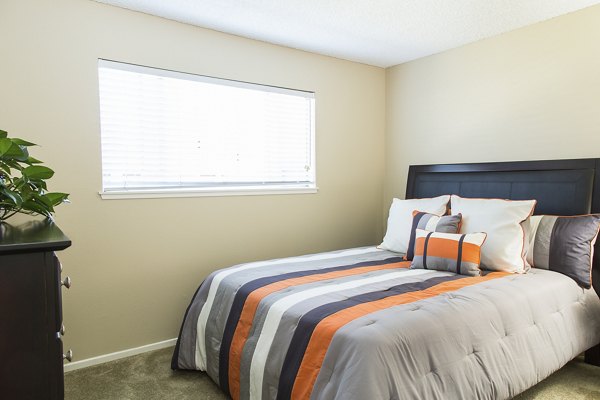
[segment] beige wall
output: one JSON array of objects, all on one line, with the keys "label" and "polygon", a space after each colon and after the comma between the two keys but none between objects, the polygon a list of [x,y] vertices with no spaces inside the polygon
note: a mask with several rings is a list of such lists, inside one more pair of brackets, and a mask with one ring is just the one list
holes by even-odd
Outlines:
[{"label": "beige wall", "polygon": [[386,217],[391,197],[404,197],[408,165],[416,164],[600,157],[600,5],[443,53],[387,69],[386,134],[386,165],[384,207]]},{"label": "beige wall", "polygon": [[[0,128],[42,145],[33,153],[57,171],[50,189],[71,192],[72,205],[58,207],[57,222],[72,239],[74,245],[61,256],[66,271],[74,280],[73,288],[64,295],[65,345],[74,349],[77,360],[176,337],[185,308],[198,284],[210,271],[240,262],[372,244],[381,239],[384,164],[385,70],[294,50],[190,26],[85,0],[3,0],[0,5]],[[296,195],[127,200],[101,200],[97,194],[101,187],[100,137],[98,109],[97,58],[103,58],[213,76],[316,91],[317,167],[318,195]]]}]

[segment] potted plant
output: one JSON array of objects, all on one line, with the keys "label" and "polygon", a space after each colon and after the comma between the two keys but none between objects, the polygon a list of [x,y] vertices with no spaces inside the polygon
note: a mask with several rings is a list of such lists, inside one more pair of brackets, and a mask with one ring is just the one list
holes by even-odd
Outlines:
[{"label": "potted plant", "polygon": [[64,202],[68,202],[68,193],[48,192],[46,181],[54,175],[54,170],[40,164],[43,162],[30,156],[28,148],[36,144],[17,138],[9,138],[6,131],[0,130],[0,223],[18,213],[34,215],[38,214],[51,218],[54,211],[54,207]]}]

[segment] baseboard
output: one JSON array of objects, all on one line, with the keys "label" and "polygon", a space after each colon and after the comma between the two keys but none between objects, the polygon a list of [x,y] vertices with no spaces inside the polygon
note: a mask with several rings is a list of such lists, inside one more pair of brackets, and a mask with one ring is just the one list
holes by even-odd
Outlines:
[{"label": "baseboard", "polygon": [[67,372],[108,362],[136,355],[147,352],[175,346],[177,338],[175,338],[142,346],[99,356],[64,364],[64,371]]}]

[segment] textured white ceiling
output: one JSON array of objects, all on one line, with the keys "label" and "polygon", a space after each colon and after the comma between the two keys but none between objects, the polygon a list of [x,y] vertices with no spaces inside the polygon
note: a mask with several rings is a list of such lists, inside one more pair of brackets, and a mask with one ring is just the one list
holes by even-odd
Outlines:
[{"label": "textured white ceiling", "polygon": [[391,66],[440,52],[545,20],[599,3],[600,0],[95,0],[105,3],[219,31],[321,54],[383,67]]}]

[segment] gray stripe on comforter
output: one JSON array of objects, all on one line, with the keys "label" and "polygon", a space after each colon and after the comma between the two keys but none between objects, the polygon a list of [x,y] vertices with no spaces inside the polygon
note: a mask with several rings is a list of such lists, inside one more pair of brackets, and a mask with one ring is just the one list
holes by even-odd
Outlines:
[{"label": "gray stripe on comforter", "polygon": [[190,306],[186,313],[179,338],[178,337],[179,345],[177,357],[177,364],[179,368],[188,369],[196,369],[195,358],[197,327],[197,321],[203,307],[206,302],[211,283],[214,277],[219,271],[217,271],[210,274],[201,285],[191,302]]}]

